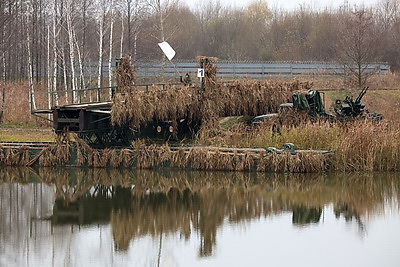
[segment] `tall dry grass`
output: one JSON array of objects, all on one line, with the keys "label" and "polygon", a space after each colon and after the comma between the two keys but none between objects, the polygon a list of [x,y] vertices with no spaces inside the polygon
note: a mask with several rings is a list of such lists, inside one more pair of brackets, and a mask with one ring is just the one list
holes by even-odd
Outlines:
[{"label": "tall dry grass", "polygon": [[[38,120],[31,116],[30,112],[29,99],[29,86],[27,82],[9,82],[5,84],[5,102],[3,118],[3,123],[11,124],[28,125],[34,125],[40,122]],[[38,99],[39,102],[41,99]]]},{"label": "tall dry grass", "polygon": [[329,170],[334,171],[354,172],[355,171],[400,171],[400,124],[386,121],[379,122],[375,122],[368,120],[358,120],[344,123],[340,122],[319,122],[315,123],[311,122],[303,123],[295,127],[283,126],[278,134],[267,124],[260,127],[252,132],[242,133],[241,138],[232,138],[232,135],[224,138],[224,144],[231,146],[280,147],[285,143],[294,143],[296,148],[319,149],[328,149],[333,151],[333,156],[330,160],[330,165]]},{"label": "tall dry grass", "polygon": [[337,139],[337,147],[335,152],[334,169],[340,171],[400,171],[400,129],[399,125],[393,125],[387,122],[382,122],[378,124],[367,121],[359,121],[347,127],[345,132]]}]

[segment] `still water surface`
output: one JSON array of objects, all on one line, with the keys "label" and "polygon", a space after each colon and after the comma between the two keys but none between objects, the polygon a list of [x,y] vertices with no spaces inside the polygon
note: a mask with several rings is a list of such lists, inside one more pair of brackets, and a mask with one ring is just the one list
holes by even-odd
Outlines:
[{"label": "still water surface", "polygon": [[314,175],[289,175],[210,172],[175,172],[115,170],[1,168],[0,176],[0,266],[400,266],[400,181],[398,174]]}]

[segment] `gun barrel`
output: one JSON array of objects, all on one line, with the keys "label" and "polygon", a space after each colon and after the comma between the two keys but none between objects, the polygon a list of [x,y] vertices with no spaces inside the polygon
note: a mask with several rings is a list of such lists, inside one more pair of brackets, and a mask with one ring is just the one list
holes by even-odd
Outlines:
[{"label": "gun barrel", "polygon": [[370,87],[364,87],[361,91],[357,98],[356,99],[355,103],[359,103],[363,97],[366,93],[369,88]]}]

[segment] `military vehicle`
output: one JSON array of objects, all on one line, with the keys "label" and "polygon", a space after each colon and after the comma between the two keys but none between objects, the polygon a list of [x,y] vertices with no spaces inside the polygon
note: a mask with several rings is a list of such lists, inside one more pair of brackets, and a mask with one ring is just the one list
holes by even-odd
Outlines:
[{"label": "military vehicle", "polygon": [[383,116],[382,114],[372,113],[365,109],[365,104],[361,102],[369,87],[364,87],[355,100],[350,96],[346,96],[344,100],[336,99],[334,105],[334,114],[327,113],[321,95],[322,93],[316,90],[309,90],[306,92],[295,92],[292,96],[293,103],[280,104],[279,113],[274,113],[257,116],[252,120],[252,124],[255,125],[260,123],[265,120],[279,116],[290,110],[299,111],[307,111],[309,117],[313,119],[319,117],[331,120],[345,121],[352,120],[356,118],[370,118],[376,121],[382,120]]}]

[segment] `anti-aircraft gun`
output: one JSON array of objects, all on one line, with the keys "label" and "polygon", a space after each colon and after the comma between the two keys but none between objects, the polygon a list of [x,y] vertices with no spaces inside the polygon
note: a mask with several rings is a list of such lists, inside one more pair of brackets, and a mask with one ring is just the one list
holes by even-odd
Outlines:
[{"label": "anti-aircraft gun", "polygon": [[361,101],[364,96],[369,88],[370,87],[364,87],[354,101],[351,96],[347,96],[343,101],[338,99],[335,101],[334,108],[335,115],[337,119],[342,121],[347,119],[351,119],[359,117],[364,118],[371,118],[374,120],[378,121],[383,118],[382,114],[374,113],[369,113],[369,111],[365,109],[365,104]]},{"label": "anti-aircraft gun", "polygon": [[383,114],[371,113],[365,109],[365,104],[361,102],[369,87],[364,87],[354,101],[351,96],[347,96],[344,100],[337,99],[334,104],[334,114],[327,113],[320,92],[316,90],[309,90],[306,92],[295,92],[292,96],[293,103],[280,104],[279,113],[266,114],[255,117],[252,121],[253,124],[258,124],[265,120],[280,116],[285,116],[289,110],[300,111],[306,111],[309,117],[313,119],[318,117],[330,120],[337,120],[341,121],[352,120],[355,118],[369,118],[375,121],[379,121],[383,118]]}]

